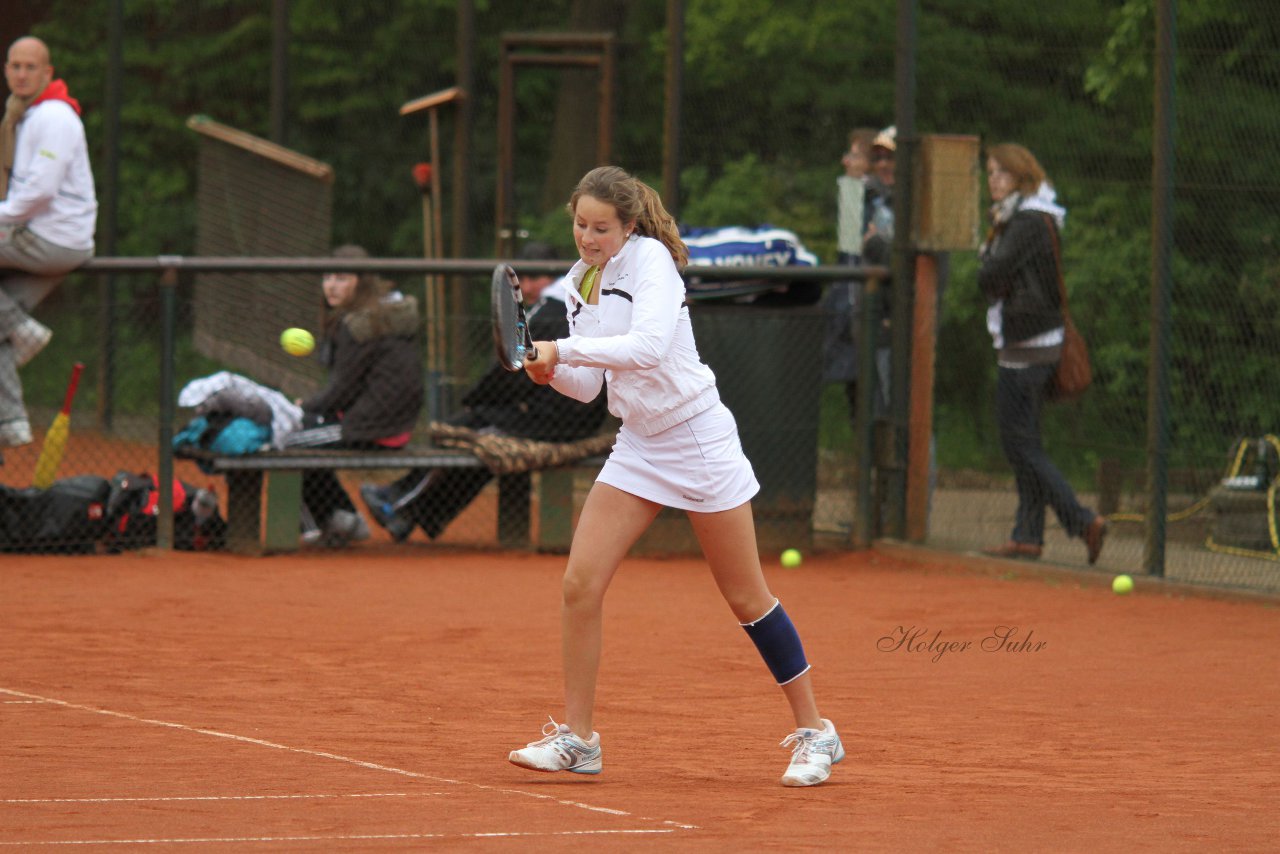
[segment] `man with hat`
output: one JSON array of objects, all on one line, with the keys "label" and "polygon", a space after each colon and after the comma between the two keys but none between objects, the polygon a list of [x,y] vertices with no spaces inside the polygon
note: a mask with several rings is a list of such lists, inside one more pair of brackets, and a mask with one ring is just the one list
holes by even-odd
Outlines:
[{"label": "man with hat", "polygon": [[[876,135],[871,148],[871,170],[867,178],[865,220],[867,224],[863,247],[863,262],[871,266],[890,266],[894,231],[894,192],[896,141],[896,126],[889,126]],[[876,341],[875,362],[878,385],[873,400],[874,417],[881,418],[887,416],[890,378],[889,360],[891,343],[889,324],[891,305],[891,279],[882,283],[877,311],[881,320]]]},{"label": "man with hat", "polygon": [[[867,241],[878,235],[886,244],[891,244],[893,237],[893,193],[895,176],[896,126],[890,126],[879,132],[874,139],[871,148],[871,172],[867,180],[867,212],[866,221],[868,226]],[[868,251],[864,242],[864,255]],[[883,263],[869,260],[869,263]],[[888,252],[887,246],[882,250]]]}]

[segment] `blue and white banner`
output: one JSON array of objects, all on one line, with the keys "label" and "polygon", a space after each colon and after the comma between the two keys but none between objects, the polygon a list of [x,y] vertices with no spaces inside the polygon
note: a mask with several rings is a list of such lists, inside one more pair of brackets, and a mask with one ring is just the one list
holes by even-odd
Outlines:
[{"label": "blue and white banner", "polygon": [[767,226],[755,228],[732,226],[719,228],[687,228],[681,235],[689,250],[689,266],[739,266],[743,267],[760,266],[774,267],[783,266],[817,266],[818,258],[806,249],[793,231]]},{"label": "blue and white banner", "polygon": [[[737,301],[752,302],[769,294],[787,294],[791,289],[789,284],[775,280],[751,279],[751,269],[764,267],[815,266],[819,263],[817,256],[805,248],[794,232],[770,226],[754,227],[731,226],[718,228],[683,228],[681,236],[690,251],[687,271],[689,296],[696,298],[733,298]],[[725,267],[742,268],[743,279],[731,281],[724,280],[704,281],[696,275],[699,267]]]}]

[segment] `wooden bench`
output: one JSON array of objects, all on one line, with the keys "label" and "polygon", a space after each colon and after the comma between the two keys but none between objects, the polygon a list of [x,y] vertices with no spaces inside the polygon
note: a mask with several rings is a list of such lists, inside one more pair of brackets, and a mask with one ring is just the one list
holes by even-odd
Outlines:
[{"label": "wooden bench", "polygon": [[[468,450],[412,446],[398,451],[375,451],[300,449],[262,452],[243,456],[225,456],[197,449],[184,449],[178,456],[199,462],[207,472],[224,475],[227,483],[228,550],[244,554],[291,551],[298,549],[302,473],[308,470],[399,469],[422,468],[485,468],[485,463]],[[543,550],[563,551],[570,541],[574,506],[573,479],[574,468],[603,464],[603,458],[594,457],[540,472],[539,535],[537,544],[531,543],[532,471],[495,475],[499,489],[497,531],[499,544],[509,548],[536,546]],[[265,484],[267,500],[264,532],[262,504]]]}]

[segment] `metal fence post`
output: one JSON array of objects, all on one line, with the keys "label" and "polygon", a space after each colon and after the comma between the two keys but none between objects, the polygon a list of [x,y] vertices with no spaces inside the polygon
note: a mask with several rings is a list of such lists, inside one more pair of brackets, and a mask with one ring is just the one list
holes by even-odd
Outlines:
[{"label": "metal fence post", "polygon": [[171,551],[174,547],[173,477],[174,463],[172,443],[173,423],[176,411],[175,376],[176,298],[178,280],[178,268],[182,258],[162,255],[159,260],[163,269],[160,281],[160,290],[162,317],[159,402],[160,406],[158,441],[158,483],[157,548]]},{"label": "metal fence post", "polygon": [[1148,507],[1143,569],[1150,575],[1164,576],[1165,564],[1169,429],[1169,365],[1171,262],[1173,239],[1173,212],[1176,27],[1176,4],[1171,0],[1161,0],[1156,5],[1156,51],[1152,194],[1152,278],[1147,440],[1148,482]]},{"label": "metal fence post", "polygon": [[916,81],[918,0],[898,0],[895,59],[895,96],[896,154],[893,211],[895,223],[892,250],[891,358],[891,390],[888,417],[892,461],[886,481],[886,530],[895,538],[906,538],[908,432],[910,419],[912,324],[914,292],[915,256],[912,244],[913,204],[913,167],[917,148],[916,129]]},{"label": "metal fence post", "polygon": [[880,394],[878,370],[876,364],[876,341],[881,321],[879,309],[883,282],[879,277],[866,278],[860,305],[862,310],[853,312],[851,323],[860,324],[861,328],[854,331],[853,339],[857,344],[858,379],[856,389],[855,447],[857,460],[855,506],[852,534],[854,547],[867,548],[880,532],[875,524],[877,510],[873,480],[877,466],[874,449],[874,396]]}]

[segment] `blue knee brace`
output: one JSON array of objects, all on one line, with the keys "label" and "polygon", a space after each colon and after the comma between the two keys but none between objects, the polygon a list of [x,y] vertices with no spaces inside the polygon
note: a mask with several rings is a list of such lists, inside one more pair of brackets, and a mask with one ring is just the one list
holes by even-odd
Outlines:
[{"label": "blue knee brace", "polygon": [[809,668],[798,633],[779,601],[775,600],[774,606],[763,616],[754,622],[741,624],[755,645],[779,685],[784,685],[805,673]]}]

